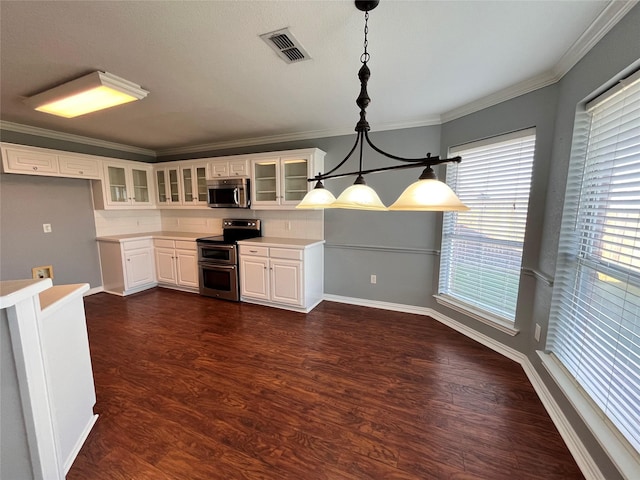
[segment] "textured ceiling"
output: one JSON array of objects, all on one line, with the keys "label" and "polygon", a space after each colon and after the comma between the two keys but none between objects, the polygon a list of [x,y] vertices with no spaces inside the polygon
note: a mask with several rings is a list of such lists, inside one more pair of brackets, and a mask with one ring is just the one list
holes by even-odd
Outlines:
[{"label": "textured ceiling", "polygon": [[[357,74],[363,39],[364,15],[349,1],[0,1],[1,117],[3,121],[99,139],[166,153],[199,145],[224,145],[343,134],[352,132],[359,115],[354,101],[359,92]],[[432,124],[465,112],[465,108],[484,98],[500,98],[500,92],[521,92],[557,80],[599,29],[611,1],[404,1],[382,0],[369,19],[369,46],[371,70],[369,120],[374,130]],[[28,109],[21,99],[94,70],[108,71],[140,85],[151,92],[145,100],[72,119],[63,119]],[[287,26],[313,58],[308,61],[286,65],[258,36]]]}]

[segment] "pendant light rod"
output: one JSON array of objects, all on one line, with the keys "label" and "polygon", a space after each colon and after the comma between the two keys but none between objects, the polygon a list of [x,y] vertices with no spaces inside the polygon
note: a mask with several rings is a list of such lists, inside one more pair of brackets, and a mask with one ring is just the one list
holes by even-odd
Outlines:
[{"label": "pendant light rod", "polygon": [[328,179],[339,178],[350,176],[363,175],[387,171],[423,167],[425,168],[446,163],[454,162],[458,163],[462,160],[460,156],[445,159],[441,159],[437,156],[433,157],[427,157],[424,159],[405,159],[405,161],[412,162],[407,164],[376,168],[367,170],[361,170],[347,173],[331,174],[331,171],[324,174],[319,174],[312,178],[307,179],[308,182],[315,182]]}]

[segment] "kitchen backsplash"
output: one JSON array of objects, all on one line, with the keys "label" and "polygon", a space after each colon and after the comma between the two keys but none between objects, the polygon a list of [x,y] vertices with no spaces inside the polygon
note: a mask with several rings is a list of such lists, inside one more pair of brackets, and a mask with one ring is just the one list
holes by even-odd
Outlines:
[{"label": "kitchen backsplash", "polygon": [[166,210],[94,210],[97,236],[101,236],[158,231],[178,231],[213,234],[218,234],[222,232],[222,218],[258,218],[262,220],[262,236],[293,238],[318,239],[324,238],[324,218],[323,211],[273,210],[218,209],[196,210]]}]

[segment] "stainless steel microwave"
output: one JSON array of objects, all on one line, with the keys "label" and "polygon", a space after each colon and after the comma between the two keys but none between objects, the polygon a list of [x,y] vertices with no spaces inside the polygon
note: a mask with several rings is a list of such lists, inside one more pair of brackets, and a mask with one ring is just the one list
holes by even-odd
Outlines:
[{"label": "stainless steel microwave", "polygon": [[214,208],[250,208],[250,181],[248,177],[233,177],[231,178],[220,178],[207,181],[207,202],[209,207]]}]

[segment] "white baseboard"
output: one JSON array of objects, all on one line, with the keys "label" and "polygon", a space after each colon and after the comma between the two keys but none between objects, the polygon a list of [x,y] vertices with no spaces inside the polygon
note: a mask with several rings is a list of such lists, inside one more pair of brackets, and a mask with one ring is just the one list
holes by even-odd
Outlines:
[{"label": "white baseboard", "polygon": [[98,286],[100,287],[95,287],[90,289],[86,292],[85,292],[83,296],[87,296],[92,295],[103,292],[105,291],[103,286]]},{"label": "white baseboard", "polygon": [[578,466],[587,480],[606,480],[604,476],[591,456],[583,443],[529,359],[526,355],[491,338],[431,308],[407,305],[334,295],[324,294],[324,300],[381,309],[428,316],[466,336],[482,344],[496,352],[520,364],[553,422],[567,446]]}]

